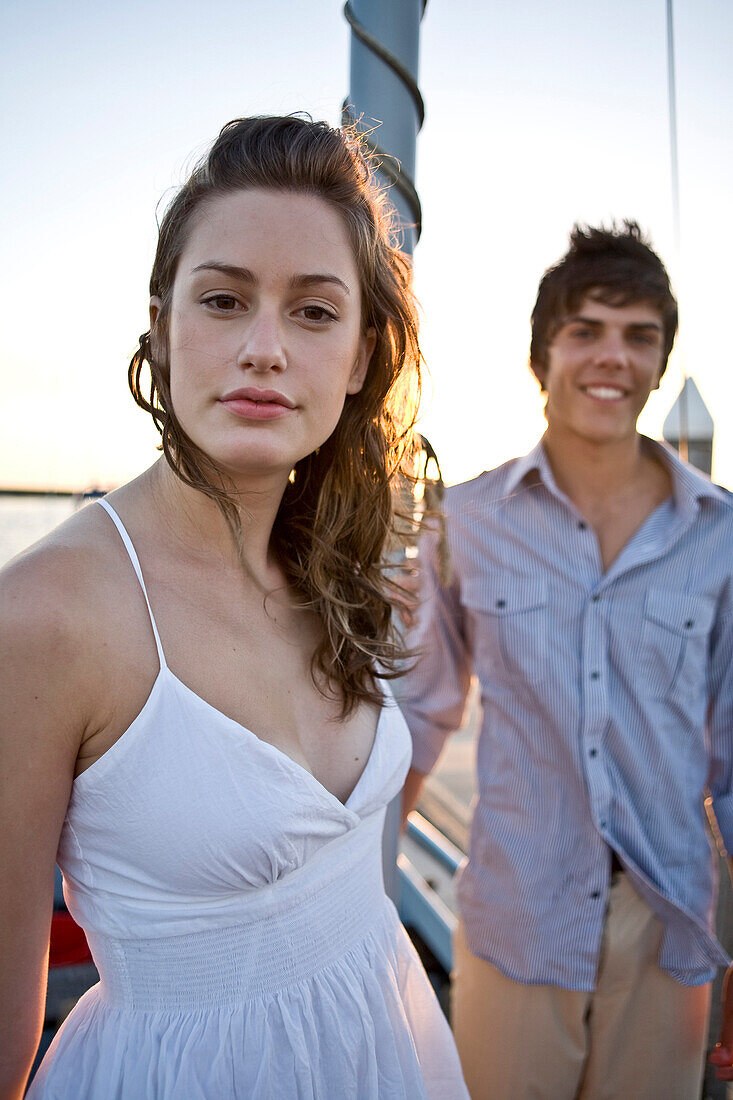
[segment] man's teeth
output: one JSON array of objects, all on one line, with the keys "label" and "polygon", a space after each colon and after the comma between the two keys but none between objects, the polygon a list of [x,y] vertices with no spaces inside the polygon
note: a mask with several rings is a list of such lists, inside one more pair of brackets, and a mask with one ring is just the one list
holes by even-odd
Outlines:
[{"label": "man's teeth", "polygon": [[620,398],[624,396],[624,391],[616,388],[599,386],[597,387],[586,387],[586,392],[595,398],[605,400],[611,400]]}]

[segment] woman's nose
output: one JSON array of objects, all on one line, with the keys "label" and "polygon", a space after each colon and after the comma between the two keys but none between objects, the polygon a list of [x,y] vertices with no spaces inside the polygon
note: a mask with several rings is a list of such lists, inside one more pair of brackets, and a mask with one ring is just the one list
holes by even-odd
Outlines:
[{"label": "woman's nose", "polygon": [[259,310],[255,315],[247,320],[237,358],[238,364],[244,368],[250,368],[260,372],[272,371],[281,372],[288,366],[278,318],[273,311]]}]

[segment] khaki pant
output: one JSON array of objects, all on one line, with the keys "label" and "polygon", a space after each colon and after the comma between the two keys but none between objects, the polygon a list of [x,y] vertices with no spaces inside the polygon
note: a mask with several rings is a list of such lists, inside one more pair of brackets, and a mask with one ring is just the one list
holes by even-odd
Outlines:
[{"label": "khaki pant", "polygon": [[623,873],[613,879],[603,936],[597,986],[593,993],[515,982],[469,951],[460,925],[455,937],[452,1006],[453,1027],[471,1100],[700,1100],[711,986],[683,987],[658,967],[656,960],[663,926],[632,887]]}]

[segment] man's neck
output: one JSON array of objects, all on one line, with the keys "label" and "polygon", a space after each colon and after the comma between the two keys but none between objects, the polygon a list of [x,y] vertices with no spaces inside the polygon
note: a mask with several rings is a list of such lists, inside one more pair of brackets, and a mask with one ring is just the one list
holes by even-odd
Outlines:
[{"label": "man's neck", "polygon": [[642,448],[642,437],[636,433],[629,439],[612,443],[596,444],[575,436],[568,437],[548,429],[544,442],[547,457],[558,487],[571,501],[596,532],[603,572],[607,571],[629,541],[650,515],[672,492],[670,473],[666,467]]},{"label": "man's neck", "polygon": [[642,481],[650,461],[642,450],[642,438],[637,432],[631,437],[616,441],[599,443],[587,440],[575,434],[555,431],[549,426],[543,441],[546,454],[558,488],[581,509],[589,501],[612,500],[625,495]]}]

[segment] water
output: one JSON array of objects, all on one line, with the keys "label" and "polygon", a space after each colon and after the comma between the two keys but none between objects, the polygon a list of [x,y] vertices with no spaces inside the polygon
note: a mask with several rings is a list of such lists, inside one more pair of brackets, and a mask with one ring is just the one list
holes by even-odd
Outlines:
[{"label": "water", "polygon": [[77,499],[69,497],[0,496],[0,566],[47,534],[75,511],[79,505]]}]

